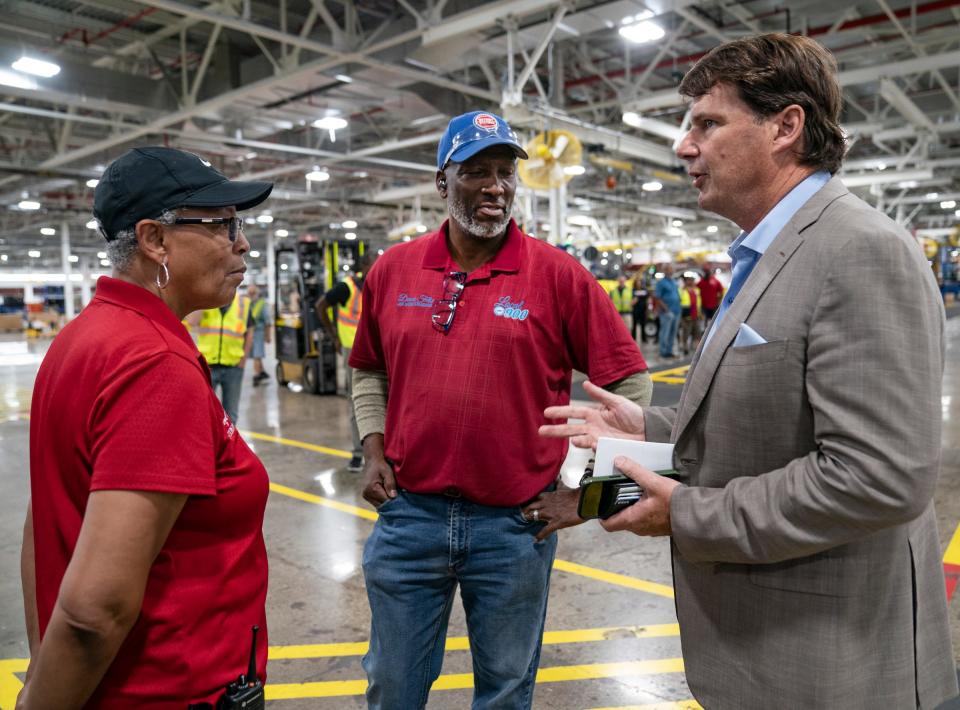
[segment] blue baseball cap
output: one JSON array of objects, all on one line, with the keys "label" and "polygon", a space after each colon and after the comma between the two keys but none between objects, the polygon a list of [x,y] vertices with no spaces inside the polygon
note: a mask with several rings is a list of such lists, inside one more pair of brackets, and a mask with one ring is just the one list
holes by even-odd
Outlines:
[{"label": "blue baseball cap", "polygon": [[503,118],[488,112],[475,111],[463,114],[452,119],[449,123],[438,145],[437,160],[438,169],[442,170],[449,162],[462,163],[483,150],[496,145],[509,145],[520,159],[528,158],[515,133]]}]

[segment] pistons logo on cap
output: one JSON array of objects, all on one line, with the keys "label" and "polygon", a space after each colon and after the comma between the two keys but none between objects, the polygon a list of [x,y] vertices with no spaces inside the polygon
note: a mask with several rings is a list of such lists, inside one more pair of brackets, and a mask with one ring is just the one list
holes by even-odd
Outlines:
[{"label": "pistons logo on cap", "polygon": [[474,117],[473,122],[476,127],[484,130],[491,131],[497,130],[499,125],[497,119],[492,115],[485,113],[480,113]]}]

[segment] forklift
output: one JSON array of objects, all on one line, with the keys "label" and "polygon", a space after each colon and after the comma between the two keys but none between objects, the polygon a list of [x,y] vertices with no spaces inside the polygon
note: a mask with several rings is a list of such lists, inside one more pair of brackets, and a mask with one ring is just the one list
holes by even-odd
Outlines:
[{"label": "forklift", "polygon": [[339,274],[347,274],[366,246],[363,242],[321,241],[309,233],[300,237],[295,245],[278,247],[275,251],[275,291],[276,375],[278,384],[284,387],[287,383],[299,381],[306,392],[313,394],[337,394],[336,352],[335,345],[322,327],[313,306],[335,282]]}]

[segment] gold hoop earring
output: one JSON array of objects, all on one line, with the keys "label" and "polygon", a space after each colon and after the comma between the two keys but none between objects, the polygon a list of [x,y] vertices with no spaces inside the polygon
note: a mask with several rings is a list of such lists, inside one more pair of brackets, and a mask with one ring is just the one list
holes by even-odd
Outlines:
[{"label": "gold hoop earring", "polygon": [[[165,258],[158,266],[155,282],[159,290],[163,290],[168,286],[170,279],[169,271],[166,262]],[[161,281],[161,274],[163,275],[163,279]]]}]

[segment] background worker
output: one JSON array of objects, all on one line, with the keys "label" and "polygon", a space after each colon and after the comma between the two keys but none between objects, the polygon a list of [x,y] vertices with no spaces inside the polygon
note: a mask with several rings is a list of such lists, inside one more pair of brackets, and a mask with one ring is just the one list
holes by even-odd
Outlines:
[{"label": "background worker", "polygon": [[612,288],[609,293],[615,308],[628,329],[631,329],[631,317],[633,305],[633,294],[632,290],[627,284],[627,279],[625,275],[620,275],[617,280],[617,285]]},{"label": "background worker", "polygon": [[700,305],[703,312],[703,317],[708,323],[713,317],[719,307],[724,290],[723,286],[708,263],[704,263],[702,269],[703,274],[697,285],[700,296]]},{"label": "background worker", "polygon": [[680,348],[683,355],[688,355],[691,351],[696,349],[699,340],[700,330],[699,298],[693,275],[683,274],[683,284],[679,287],[681,300],[681,318],[678,333]]},{"label": "background worker", "polygon": [[[322,326],[333,342],[337,353],[342,354],[345,374],[345,388],[349,406],[352,441],[352,455],[347,467],[347,471],[358,472],[363,469],[363,450],[358,430],[353,398],[353,373],[349,361],[363,309],[362,300],[362,291],[365,275],[377,257],[377,253],[368,251],[359,257],[355,265],[354,273],[336,284],[317,301],[315,308]],[[331,321],[327,310],[332,307],[336,307],[336,327]]]},{"label": "background worker", "polygon": [[674,266],[670,263],[666,263],[662,268],[663,277],[658,280],[655,287],[656,305],[659,323],[658,336],[659,356],[664,359],[672,359],[676,357],[674,350],[677,339],[677,333],[681,311],[679,288],[674,278]]},{"label": "background worker", "polygon": [[249,299],[237,292],[229,305],[204,310],[193,314],[186,320],[196,338],[198,348],[208,364],[211,376],[211,382],[215,392],[219,389],[219,396],[225,411],[235,425],[238,421],[238,409],[242,389],[245,364],[252,348],[253,336],[253,322]]},{"label": "background worker", "polygon": [[246,296],[250,300],[251,320],[253,331],[252,345],[250,354],[253,364],[253,372],[252,385],[257,386],[270,378],[264,369],[263,360],[265,356],[265,343],[272,343],[272,320],[270,316],[268,304],[258,285],[251,283],[246,290]]},{"label": "background worker", "polygon": [[516,160],[527,155],[502,117],[476,111],[452,119],[438,144],[436,187],[450,217],[435,232],[387,250],[364,282],[364,310],[350,362],[355,369],[354,393],[365,456],[363,497],[378,508],[379,517],[363,552],[363,568],[371,611],[371,643],[362,664],[368,675],[367,701],[371,708],[414,710],[425,706],[432,682],[440,675],[448,620],[458,586],[466,614],[474,671],[474,707],[525,710],[532,702],[557,535],[537,540],[552,520],[546,513],[521,516],[519,506],[553,488],[566,454],[566,444],[536,436],[544,405],[569,401],[573,367],[588,373],[604,385],[648,402],[652,387],[642,355],[619,318],[606,292],[578,261],[554,247],[522,233],[511,215],[517,183]]},{"label": "background worker", "polygon": [[[649,293],[646,283],[645,273],[637,270],[633,283],[631,334],[635,341],[646,343],[648,339],[646,332],[647,316]],[[640,340],[637,339],[639,330]]]}]

